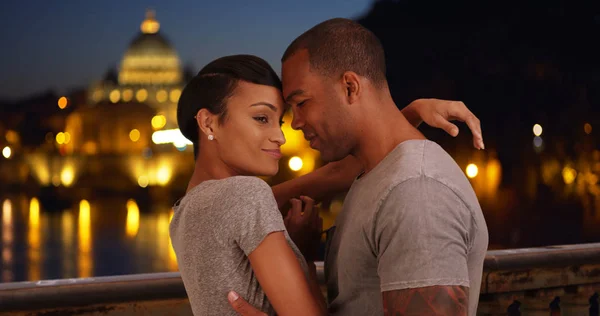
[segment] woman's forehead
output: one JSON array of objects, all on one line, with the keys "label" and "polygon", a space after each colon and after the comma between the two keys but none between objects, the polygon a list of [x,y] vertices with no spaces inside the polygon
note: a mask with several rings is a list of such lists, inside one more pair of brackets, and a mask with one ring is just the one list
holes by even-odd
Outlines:
[{"label": "woman's forehead", "polygon": [[280,89],[270,86],[251,83],[240,81],[229,101],[235,101],[235,103],[244,103],[248,105],[263,102],[271,104],[282,111],[285,110],[285,106]]}]

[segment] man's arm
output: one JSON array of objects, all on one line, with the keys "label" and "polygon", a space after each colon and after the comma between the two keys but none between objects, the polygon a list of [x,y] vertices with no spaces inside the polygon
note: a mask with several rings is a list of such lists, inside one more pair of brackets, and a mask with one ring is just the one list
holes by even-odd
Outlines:
[{"label": "man's arm", "polygon": [[381,282],[380,286],[383,297],[383,309],[387,310],[386,315],[466,315],[468,310],[468,288],[470,284],[468,261],[470,242],[471,212],[454,191],[438,181],[427,177],[419,177],[405,181],[394,188],[379,208],[373,230],[372,248],[377,250],[378,272]]},{"label": "man's arm", "polygon": [[383,301],[384,315],[392,315],[396,316],[405,315],[456,315],[460,316],[468,314],[468,306],[469,288],[461,286],[432,286],[428,287],[410,289],[387,291],[382,293],[383,297]]}]

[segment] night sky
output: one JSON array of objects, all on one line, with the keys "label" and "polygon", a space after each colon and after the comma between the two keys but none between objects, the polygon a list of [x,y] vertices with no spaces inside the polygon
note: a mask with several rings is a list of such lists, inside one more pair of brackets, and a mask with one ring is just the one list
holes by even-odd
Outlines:
[{"label": "night sky", "polygon": [[61,92],[71,88],[83,87],[101,78],[108,68],[118,66],[124,52],[139,30],[147,8],[155,9],[157,19],[161,24],[161,33],[170,40],[184,65],[191,64],[196,71],[213,59],[226,55],[242,53],[254,54],[266,59],[278,72],[280,68],[280,56],[290,42],[304,31],[323,20],[335,17],[356,18],[367,12],[371,5],[371,0],[239,1],[228,0],[212,1],[152,1],[130,0],[125,1],[33,0],[7,0],[0,3],[0,36],[3,48],[0,52],[0,99],[14,99],[51,89]]}]

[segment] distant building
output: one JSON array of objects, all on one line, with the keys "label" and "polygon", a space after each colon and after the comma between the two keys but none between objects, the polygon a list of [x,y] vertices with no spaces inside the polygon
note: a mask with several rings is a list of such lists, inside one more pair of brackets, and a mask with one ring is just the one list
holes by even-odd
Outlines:
[{"label": "distant building", "polygon": [[86,106],[80,106],[70,114],[66,121],[65,132],[70,137],[65,145],[66,153],[97,154],[133,154],[151,150],[156,151],[173,151],[173,146],[161,145],[172,143],[182,151],[189,142],[177,131],[176,111],[179,98],[182,90],[189,77],[189,72],[184,71],[182,64],[177,53],[165,36],[160,33],[160,23],[156,20],[154,12],[149,10],[145,20],[141,23],[140,30],[125,52],[117,71],[111,68],[102,79],[92,84],[88,90]]},{"label": "distant building", "polygon": [[[164,35],[159,32],[160,26],[153,11],[148,11],[146,18],[141,24],[139,33],[134,37],[117,68],[108,70],[102,78],[80,92],[62,96],[50,94],[39,100],[34,100],[19,106],[20,112],[15,114],[20,123],[9,125],[0,124],[0,131],[15,141],[0,144],[8,147],[5,151],[5,164],[0,166],[0,183],[6,185],[28,183],[32,186],[80,189],[87,188],[110,191],[127,191],[141,188],[162,187],[168,190],[184,190],[194,167],[191,142],[179,132],[176,116],[177,103],[184,87],[194,74],[184,67],[176,51]],[[283,120],[289,123],[282,126],[287,142],[281,149],[285,157],[280,163],[281,171],[272,181],[279,181],[310,172],[319,165],[319,153],[309,148],[300,131],[291,130],[291,113],[287,112]],[[27,108],[44,108],[48,115],[38,115],[39,122],[31,120]],[[26,148],[17,141],[20,136],[31,140]],[[31,123],[42,128],[34,129],[23,125]],[[23,170],[19,174],[13,170]]]},{"label": "distant building", "polygon": [[[109,69],[102,79],[91,84],[80,98],[75,95],[56,97],[52,110],[59,111],[51,116],[61,120],[53,120],[63,126],[54,126],[45,136],[45,145],[26,155],[25,160],[34,180],[42,186],[86,187],[103,188],[117,191],[130,189],[134,187],[171,186],[185,189],[185,184],[193,169],[193,164],[177,164],[182,158],[183,151],[185,157],[191,159],[192,153],[190,143],[177,129],[176,110],[181,91],[190,78],[190,71],[185,71],[176,51],[160,32],[160,25],[152,11],[148,11],[146,18],[141,24],[139,32],[126,50],[117,69]],[[12,178],[9,182],[23,182]]]},{"label": "distant building", "polygon": [[177,128],[176,108],[179,97],[186,82],[185,73],[178,55],[166,37],[160,33],[160,24],[155,18],[154,12],[149,10],[145,20],[141,23],[140,32],[133,40],[125,52],[117,71],[112,69],[99,81],[91,85],[88,95],[89,103],[93,105],[104,103],[123,104],[139,102],[146,104],[155,110],[157,114],[162,114],[167,118],[165,128]]}]

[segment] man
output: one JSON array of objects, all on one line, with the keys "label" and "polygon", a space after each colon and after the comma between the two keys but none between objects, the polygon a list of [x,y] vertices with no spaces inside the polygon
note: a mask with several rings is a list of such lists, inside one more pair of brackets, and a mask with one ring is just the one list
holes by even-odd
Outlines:
[{"label": "man", "polygon": [[[393,101],[386,80],[384,51],[376,36],[355,22],[345,19],[332,19],[319,24],[298,37],[287,49],[282,59],[283,98],[291,105],[294,116],[292,124],[293,128],[302,130],[311,147],[320,151],[324,161],[339,161],[350,155],[359,160],[364,172],[352,184],[328,242],[325,258],[325,270],[330,315],[476,315],[484,259],[488,244],[487,226],[475,194],[464,174],[451,157],[438,145],[426,139],[397,108]],[[249,309],[239,298],[231,304],[240,311]]]}]

